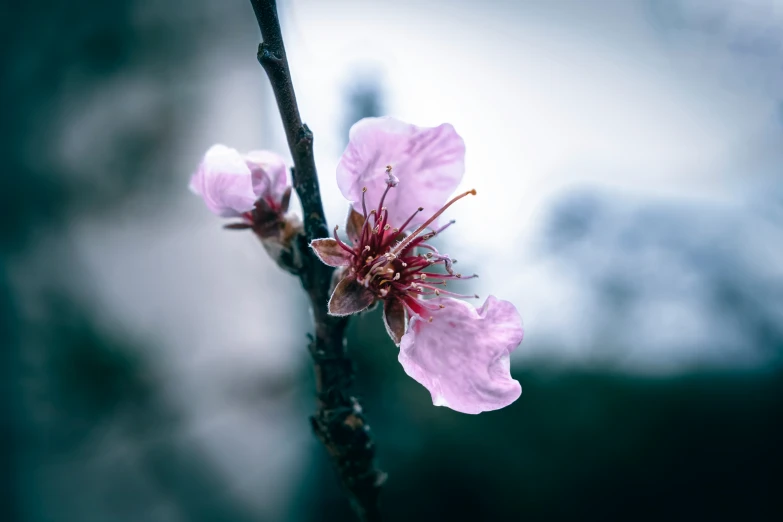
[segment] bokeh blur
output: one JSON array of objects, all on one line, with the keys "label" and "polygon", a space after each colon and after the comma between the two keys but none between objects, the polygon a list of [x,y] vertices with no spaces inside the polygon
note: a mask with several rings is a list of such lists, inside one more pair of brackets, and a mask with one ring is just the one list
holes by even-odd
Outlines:
[{"label": "bokeh blur", "polygon": [[[333,175],[351,124],[364,116],[390,114],[422,126],[452,122],[468,144],[464,187],[479,193],[449,212],[457,221],[440,243],[464,268],[482,275],[463,289],[514,301],[525,319],[526,338],[512,358],[512,373],[524,386],[521,400],[501,411],[472,416],[433,406],[426,390],[405,375],[375,311],[352,321],[348,343],[358,371],[356,389],[375,432],[381,467],[390,473],[382,500],[387,520],[422,520],[783,520],[783,358],[783,3],[779,0],[653,0],[383,1],[291,0],[279,4],[302,116],[313,130],[325,206],[332,225],[347,213]],[[255,54],[260,37],[249,2],[208,0],[53,0],[0,6],[2,68],[0,142],[5,166],[0,182],[0,337],[5,367],[2,443],[11,474],[0,520],[27,522],[334,521],[353,520],[324,451],[309,431],[307,416],[313,409],[313,380],[306,348],[309,314],[297,281],[277,269],[251,234],[226,230],[187,189],[188,178],[205,150],[218,141],[243,150],[269,148],[288,155],[276,106]]]}]

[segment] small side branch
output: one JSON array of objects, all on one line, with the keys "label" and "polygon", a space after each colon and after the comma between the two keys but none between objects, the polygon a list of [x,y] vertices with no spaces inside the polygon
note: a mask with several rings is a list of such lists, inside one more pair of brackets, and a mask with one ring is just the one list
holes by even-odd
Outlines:
[{"label": "small side branch", "polygon": [[294,164],[293,175],[294,187],[301,201],[304,215],[304,233],[297,238],[296,247],[301,255],[302,267],[299,275],[302,285],[307,292],[313,308],[315,335],[311,337],[309,348],[314,364],[318,405],[316,413],[311,417],[312,429],[329,453],[343,485],[360,520],[370,522],[381,521],[377,500],[386,475],[375,465],[375,448],[371,433],[359,403],[349,392],[353,379],[353,366],[346,353],[344,334],[348,318],[328,316],[327,309],[333,269],[321,263],[309,247],[310,240],[329,236],[324,213],[313,153],[313,134],[301,119],[291,78],[277,12],[275,0],[251,0],[263,40],[258,49],[258,59],[269,79],[277,102]]}]

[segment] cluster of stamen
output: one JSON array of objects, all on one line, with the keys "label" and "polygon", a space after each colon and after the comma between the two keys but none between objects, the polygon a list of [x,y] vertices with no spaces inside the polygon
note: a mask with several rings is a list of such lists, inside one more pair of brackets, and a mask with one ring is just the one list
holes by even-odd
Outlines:
[{"label": "cluster of stamen", "polygon": [[[352,255],[352,263],[348,270],[361,283],[381,299],[399,299],[410,313],[432,321],[431,313],[443,308],[443,304],[429,303],[427,299],[444,295],[465,298],[477,298],[477,295],[464,295],[445,290],[448,281],[455,279],[472,279],[478,275],[465,276],[454,271],[453,266],[457,261],[440,252],[427,242],[454,224],[453,220],[436,229],[429,228],[430,224],[455,202],[466,196],[477,194],[474,189],[456,196],[407,236],[403,232],[424,208],[418,208],[399,228],[388,222],[388,210],[383,205],[387,195],[397,184],[397,180],[391,173],[392,167],[388,165],[386,187],[377,207],[368,212],[365,198],[366,188],[363,189],[362,204],[364,222],[360,231],[356,231],[358,237],[349,238],[354,242],[352,247],[340,240],[335,226],[334,237],[340,247]],[[445,272],[436,272],[431,269],[440,266]]]}]

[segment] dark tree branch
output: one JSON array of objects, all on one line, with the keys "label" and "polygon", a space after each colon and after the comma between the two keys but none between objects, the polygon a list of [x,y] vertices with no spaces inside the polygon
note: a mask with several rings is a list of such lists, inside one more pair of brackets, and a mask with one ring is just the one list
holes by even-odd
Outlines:
[{"label": "dark tree branch", "polygon": [[361,520],[370,522],[381,520],[377,498],[386,475],[375,466],[375,449],[370,430],[357,400],[348,393],[353,380],[353,366],[346,353],[344,334],[348,318],[328,316],[327,309],[333,269],[320,262],[309,247],[311,239],[329,236],[322,204],[313,152],[313,135],[301,119],[291,78],[277,12],[275,0],[251,0],[263,40],[258,49],[258,59],[269,79],[278,105],[294,165],[293,174],[294,187],[301,201],[304,215],[304,233],[299,235],[294,246],[301,254],[300,280],[310,299],[314,311],[315,334],[311,339],[309,349],[314,362],[318,407],[311,419],[312,428],[327,450],[337,470],[340,480]]},{"label": "dark tree branch", "polygon": [[258,48],[257,59],[266,72],[272,86],[282,120],[294,164],[294,187],[302,202],[306,236],[310,239],[328,236],[312,147],[313,141],[313,134],[306,125],[302,123],[291,78],[276,8],[275,0],[251,0],[262,35],[263,41]]}]

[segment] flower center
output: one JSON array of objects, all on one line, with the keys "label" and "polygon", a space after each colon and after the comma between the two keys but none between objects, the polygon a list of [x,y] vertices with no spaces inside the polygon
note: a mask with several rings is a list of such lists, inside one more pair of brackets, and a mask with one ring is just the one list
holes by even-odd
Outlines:
[{"label": "flower center", "polygon": [[352,246],[343,243],[337,236],[336,226],[334,236],[340,246],[352,255],[353,260],[349,269],[351,274],[381,299],[399,299],[410,313],[432,320],[431,312],[444,308],[442,304],[426,301],[443,295],[477,299],[478,295],[462,295],[445,290],[448,281],[455,279],[471,279],[479,276],[473,275],[464,277],[454,271],[453,265],[457,262],[446,254],[442,254],[433,246],[427,242],[454,224],[454,219],[437,229],[429,227],[445,210],[464,197],[477,194],[474,189],[455,196],[407,236],[403,233],[409,225],[424,208],[419,207],[401,226],[395,228],[388,220],[388,210],[383,204],[389,191],[397,186],[399,181],[392,173],[392,167],[388,165],[386,187],[377,207],[368,212],[365,198],[366,187],[362,193],[363,224],[361,230],[357,232],[357,243]]}]

